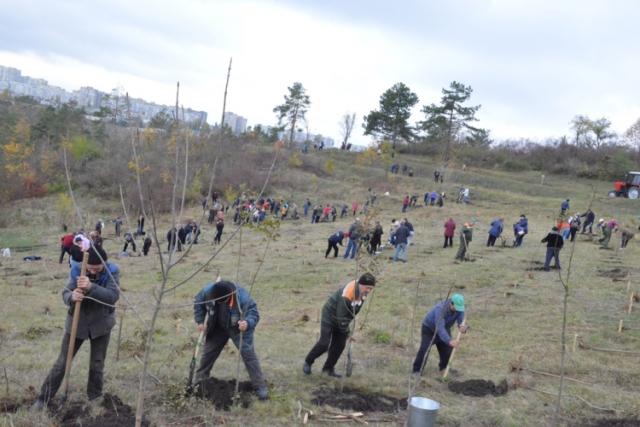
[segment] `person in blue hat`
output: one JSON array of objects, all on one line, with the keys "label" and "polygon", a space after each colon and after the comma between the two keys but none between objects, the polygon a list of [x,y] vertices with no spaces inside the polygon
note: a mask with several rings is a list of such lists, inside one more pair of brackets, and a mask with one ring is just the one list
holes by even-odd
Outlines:
[{"label": "person in blue hat", "polygon": [[[437,349],[440,357],[439,368],[441,372],[447,367],[453,349],[459,347],[459,341],[452,339],[451,328],[456,322],[460,331],[465,334],[467,328],[465,318],[465,302],[464,297],[460,294],[455,294],[450,297],[439,302],[430,310],[424,318],[422,324],[422,335],[420,348],[414,361],[413,368],[414,375],[419,375],[425,367],[428,356],[425,357],[428,348],[432,340]],[[457,371],[450,369],[450,373],[455,374]]]}]

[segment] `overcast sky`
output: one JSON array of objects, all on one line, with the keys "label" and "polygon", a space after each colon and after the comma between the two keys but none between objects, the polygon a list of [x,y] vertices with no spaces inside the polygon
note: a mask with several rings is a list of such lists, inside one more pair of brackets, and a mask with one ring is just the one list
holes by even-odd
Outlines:
[{"label": "overcast sky", "polygon": [[310,130],[340,140],[339,119],[348,111],[358,114],[354,142],[366,145],[370,138],[362,136],[362,117],[378,107],[379,95],[399,81],[404,83],[421,98],[411,120],[422,120],[421,106],[439,102],[442,88],[457,80],[474,89],[470,105],[480,105],[478,126],[490,129],[493,139],[528,138],[540,140],[569,134],[569,122],[576,114],[610,118],[616,131],[623,132],[640,116],[640,86],[638,82],[640,40],[637,21],[640,14],[639,0],[454,0],[450,1],[410,0],[309,0],[251,1],[239,0],[123,1],[4,0],[0,22],[0,65],[20,68],[24,75],[48,79],[49,83],[70,90],[89,85],[104,91],[123,85],[131,96],[166,104],[175,104],[175,83],[180,81],[183,106],[209,112],[209,123],[220,122],[224,85],[229,59],[234,57],[226,110],[245,116],[251,125],[277,123],[273,108],[282,103],[288,86],[301,81],[312,101],[308,116]]}]

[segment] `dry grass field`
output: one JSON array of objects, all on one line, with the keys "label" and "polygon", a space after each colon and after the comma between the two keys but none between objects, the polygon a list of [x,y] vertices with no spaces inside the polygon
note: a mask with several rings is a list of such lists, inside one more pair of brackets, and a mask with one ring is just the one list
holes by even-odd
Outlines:
[{"label": "dry grass field", "polygon": [[[584,212],[594,195],[592,208],[598,218],[614,219],[627,228],[638,230],[639,201],[606,198],[610,184],[549,175],[540,186],[540,172],[513,173],[472,168],[448,171],[443,188],[432,181],[435,165],[428,160],[396,156],[396,163],[409,163],[416,175],[410,178],[401,174],[386,180],[379,164],[356,170],[354,153],[333,153],[336,171],[313,181],[311,176],[295,169],[276,171],[274,177],[293,173],[299,184],[296,189],[284,188],[269,195],[282,196],[302,206],[306,197],[319,204],[363,203],[369,188],[378,193],[375,212],[367,218],[380,221],[387,237],[392,218],[409,217],[417,234],[407,252],[407,264],[387,261],[394,252],[388,246],[375,258],[363,252],[358,260],[324,259],[328,236],[340,229],[347,231],[352,219],[311,225],[308,217],[283,221],[266,253],[264,233],[244,227],[200,273],[163,299],[155,333],[146,404],[146,418],[156,426],[207,426],[211,425],[266,426],[303,425],[297,417],[298,401],[318,414],[308,425],[332,425],[317,419],[328,417],[330,408],[313,404],[314,393],[324,390],[338,394],[341,381],[320,374],[322,357],[310,377],[301,372],[302,361],[319,336],[319,313],[325,301],[337,289],[367,269],[375,271],[379,282],[360,315],[356,335],[354,375],[343,382],[345,387],[365,394],[380,393],[405,400],[407,396],[412,362],[420,343],[420,324],[425,313],[451,289],[466,296],[469,328],[452,364],[460,372],[443,385],[438,369],[435,348],[415,393],[441,403],[437,426],[549,426],[554,414],[560,371],[563,289],[558,272],[540,272],[546,245],[539,243],[554,224],[563,199],[571,199],[571,213]],[[559,426],[638,424],[595,423],[599,419],[636,419],[640,413],[640,302],[627,314],[631,293],[640,289],[640,256],[636,238],[622,252],[615,234],[607,251],[585,235],[578,235],[574,246],[567,243],[561,252],[562,274],[570,286],[567,322],[566,377]],[[0,425],[55,426],[56,418],[28,413],[31,387],[37,390],[58,354],[67,309],[59,297],[68,275],[68,265],[58,263],[60,232],[53,209],[55,198],[22,201],[0,209],[11,227],[0,230],[0,247],[12,247],[12,260],[2,259],[0,282],[3,294],[0,304],[0,397],[2,405],[24,404],[0,415]],[[252,292],[261,314],[255,342],[272,400],[221,411],[196,397],[183,397],[197,331],[191,304],[196,293],[218,275],[246,286],[260,267]],[[123,322],[119,358],[116,362],[118,325],[113,331],[105,373],[105,390],[135,407],[145,335],[140,323],[128,309],[123,321],[118,309],[118,323]],[[154,299],[151,275],[157,280],[161,274],[156,243],[146,260],[141,257],[118,257],[124,241],[115,237],[112,224],[107,222],[104,245],[111,261],[120,267],[122,291],[147,319]],[[204,222],[200,241],[171,272],[170,285],[180,282],[208,260],[218,247],[211,245],[215,229]],[[443,249],[443,223],[452,216],[459,227],[471,218],[478,219],[470,249],[471,262],[453,263],[459,239],[455,237],[453,249]],[[500,396],[471,397],[452,392],[447,385],[475,379],[509,382],[509,392]],[[108,221],[121,213],[120,202],[83,198],[80,208],[90,230],[100,217]],[[74,361],[70,386],[70,402],[85,400],[88,351],[83,347]],[[211,375],[226,380],[235,378],[238,351],[231,346],[221,354]],[[490,221],[504,217],[507,246],[485,247]],[[511,248],[512,225],[523,212],[528,216],[530,230],[521,248]],[[438,188],[449,194],[442,209],[422,204],[423,193]],[[369,425],[402,425],[406,411],[393,414],[365,413],[365,417],[388,420]],[[158,218],[160,246],[164,252],[170,216]],[[469,205],[454,203],[459,184],[471,187]],[[418,193],[418,205],[401,214],[403,196]],[[201,206],[190,206],[185,217],[200,218]],[[332,152],[310,153],[323,166]],[[223,242],[235,229],[228,214]],[[43,261],[21,261],[28,253],[42,256]],[[346,350],[336,370],[344,374]],[[80,228],[79,218],[74,215],[69,227]],[[516,373],[512,368],[522,356],[521,369]],[[241,381],[249,379],[241,366]],[[593,350],[610,349],[629,353]]]}]

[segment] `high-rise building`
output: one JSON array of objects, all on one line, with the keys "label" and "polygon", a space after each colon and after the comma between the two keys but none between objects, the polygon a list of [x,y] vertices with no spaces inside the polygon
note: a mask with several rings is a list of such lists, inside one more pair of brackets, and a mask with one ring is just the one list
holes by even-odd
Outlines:
[{"label": "high-rise building", "polygon": [[224,120],[225,126],[227,126],[231,129],[234,134],[239,135],[246,132],[247,124],[247,119],[232,112],[225,112]]}]

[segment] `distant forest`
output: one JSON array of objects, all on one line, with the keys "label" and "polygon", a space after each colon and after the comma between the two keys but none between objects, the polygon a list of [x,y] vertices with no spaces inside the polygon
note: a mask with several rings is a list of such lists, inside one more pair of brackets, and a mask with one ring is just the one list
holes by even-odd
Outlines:
[{"label": "distant forest", "polygon": [[[74,104],[63,104],[58,107],[44,106],[29,97],[12,97],[4,92],[0,98],[0,201],[5,202],[18,199],[66,192],[68,182],[65,172],[64,147],[72,186],[92,196],[115,200],[120,198],[120,186],[126,202],[137,200],[136,169],[140,171],[143,186],[150,188],[159,207],[170,200],[176,169],[184,171],[185,153],[188,144],[187,201],[199,201],[208,191],[212,167],[217,153],[221,128],[195,127],[175,120],[169,115],[154,118],[147,128],[129,126],[126,121],[113,122],[106,113],[96,118]],[[498,168],[510,171],[536,170],[544,173],[609,180],[622,179],[628,170],[640,170],[640,120],[622,136],[607,132],[610,124],[600,122],[577,116],[568,126],[573,134],[538,143],[525,139],[497,142],[490,140],[488,131],[482,130],[473,135],[463,132],[449,133],[448,137],[421,136],[394,139],[395,153],[428,157],[444,167],[461,166],[484,168]],[[219,162],[216,168],[216,182],[237,187],[242,184],[254,189],[262,187],[273,159],[271,155],[277,136],[254,129],[237,136],[225,128],[221,137]],[[275,170],[294,166],[317,176],[327,175],[326,166],[314,163],[309,156],[298,155],[301,149],[285,140]],[[372,133],[372,152],[382,148],[387,156],[392,149],[389,137]],[[283,183],[284,178],[270,181],[273,186],[284,184],[295,187],[295,182]],[[137,167],[133,152],[134,146],[138,157]],[[354,165],[359,154],[352,153]],[[225,187],[213,189],[222,192]]]}]

